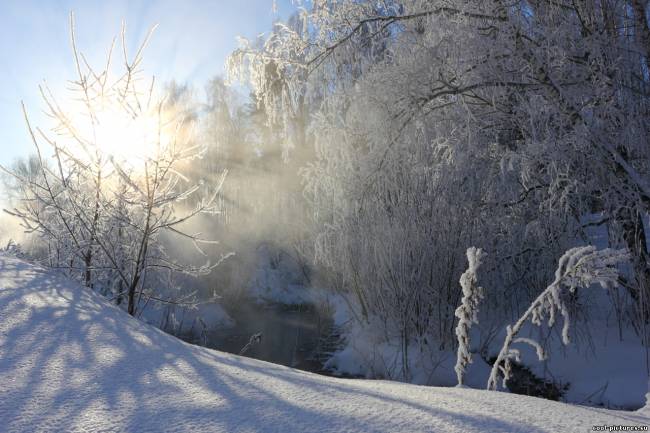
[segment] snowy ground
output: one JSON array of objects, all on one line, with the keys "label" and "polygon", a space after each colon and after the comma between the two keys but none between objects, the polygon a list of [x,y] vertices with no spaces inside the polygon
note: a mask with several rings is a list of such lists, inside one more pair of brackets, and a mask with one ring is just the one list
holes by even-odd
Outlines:
[{"label": "snowy ground", "polygon": [[528,397],[468,389],[424,387],[380,381],[334,379],[189,345],[143,323],[132,319],[94,294],[80,288],[66,280],[13,258],[0,257],[0,430],[6,432],[66,432],[70,431],[135,432],[294,432],[340,432],[344,431],[383,432],[588,432],[595,425],[650,425],[650,419],[641,412],[621,412],[575,406]]}]

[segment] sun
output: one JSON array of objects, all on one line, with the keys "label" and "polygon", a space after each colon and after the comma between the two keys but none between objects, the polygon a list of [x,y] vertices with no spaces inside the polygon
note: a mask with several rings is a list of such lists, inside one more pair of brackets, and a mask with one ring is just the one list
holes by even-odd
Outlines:
[{"label": "sun", "polygon": [[93,144],[105,156],[124,162],[132,162],[155,158],[167,146],[166,139],[167,135],[164,129],[162,119],[156,113],[144,112],[133,115],[118,109],[108,109],[97,113],[91,123]]},{"label": "sun", "polygon": [[90,107],[81,100],[68,105],[64,115],[57,116],[57,124],[52,131],[64,139],[60,141],[61,145],[76,157],[89,162],[102,163],[113,161],[131,168],[136,168],[144,162],[158,159],[168,151],[174,140],[174,120],[170,109],[164,109],[163,102],[150,107],[145,106],[134,109],[114,99],[95,104]]},{"label": "sun", "polygon": [[119,164],[120,168],[147,169],[143,163],[151,161],[173,160],[183,153],[178,151],[186,145],[182,140],[190,141],[192,132],[188,134],[183,115],[168,100],[167,90],[160,92],[156,85],[155,75],[149,78],[144,76],[141,68],[142,52],[155,27],[151,29],[133,56],[128,55],[124,40],[124,27],[122,31],[122,59],[114,52],[116,38],[109,48],[106,62],[99,68],[92,67],[82,53],[78,51],[74,36],[74,22],[71,14],[71,38],[77,77],[70,80],[66,89],[68,93],[62,103],[56,98],[45,83],[39,88],[47,107],[46,114],[55,122],[53,127],[54,139],[44,138],[57,149],[63,150],[65,155],[91,165]]}]

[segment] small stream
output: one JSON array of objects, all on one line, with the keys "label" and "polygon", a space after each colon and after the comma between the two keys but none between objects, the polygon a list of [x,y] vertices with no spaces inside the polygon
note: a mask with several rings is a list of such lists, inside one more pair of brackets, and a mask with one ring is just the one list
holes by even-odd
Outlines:
[{"label": "small stream", "polygon": [[203,346],[222,351],[237,354],[249,343],[252,335],[261,333],[261,341],[251,344],[244,356],[323,374],[328,374],[323,369],[323,363],[327,353],[333,347],[328,347],[327,341],[331,341],[332,326],[331,319],[322,316],[314,307],[309,305],[289,306],[281,304],[259,304],[252,302],[245,302],[234,307],[226,308],[229,315],[236,322],[235,326],[228,328],[220,328],[206,333],[198,340],[188,337],[183,339]]}]

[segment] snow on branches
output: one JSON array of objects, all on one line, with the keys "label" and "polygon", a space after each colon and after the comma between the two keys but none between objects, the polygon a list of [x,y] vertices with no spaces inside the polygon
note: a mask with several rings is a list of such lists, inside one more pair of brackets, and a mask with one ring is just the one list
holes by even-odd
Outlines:
[{"label": "snow on branches", "polygon": [[558,312],[563,317],[562,340],[565,345],[570,344],[569,333],[570,319],[567,306],[562,296],[567,290],[571,293],[579,287],[586,288],[598,283],[604,288],[612,287],[618,283],[618,270],[616,265],[628,259],[628,253],[624,250],[605,249],[598,250],[593,246],[584,246],[570,249],[560,258],[554,280],[535,300],[513,326],[508,325],[505,341],[493,365],[487,386],[491,390],[496,390],[499,373],[503,374],[503,386],[505,387],[510,376],[512,360],[520,362],[520,353],[518,349],[510,347],[514,343],[526,343],[535,348],[539,361],[543,360],[547,357],[540,344],[533,339],[517,337],[524,324],[529,320],[539,327],[548,316],[547,326],[552,327],[556,322]]}]

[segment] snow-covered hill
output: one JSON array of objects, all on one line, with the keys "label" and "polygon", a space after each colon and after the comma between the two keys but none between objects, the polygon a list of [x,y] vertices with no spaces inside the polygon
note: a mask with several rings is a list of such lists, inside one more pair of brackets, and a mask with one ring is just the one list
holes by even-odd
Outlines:
[{"label": "snow-covered hill", "polygon": [[333,379],[186,344],[128,316],[99,297],[52,273],[9,257],[0,257],[0,430],[4,432],[258,432],[340,432],[344,431],[381,432],[588,432],[595,425],[650,425],[650,419],[641,412],[621,412],[575,406],[522,396],[467,389],[425,387],[382,381]]}]

